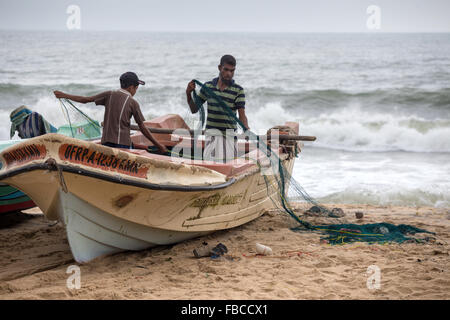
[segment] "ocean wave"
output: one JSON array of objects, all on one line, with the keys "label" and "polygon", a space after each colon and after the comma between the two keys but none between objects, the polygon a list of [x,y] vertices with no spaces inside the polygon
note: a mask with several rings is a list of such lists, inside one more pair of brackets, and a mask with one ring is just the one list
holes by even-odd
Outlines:
[{"label": "ocean wave", "polygon": [[[84,119],[80,114],[69,107],[68,109],[69,115],[61,105],[51,92],[50,93],[37,95],[33,101],[21,101],[12,106],[0,108],[0,139],[5,140],[9,139],[10,119],[10,113],[16,108],[23,104],[32,110],[41,114],[48,121],[53,125],[57,127],[68,123],[69,117],[71,122],[84,121]],[[162,103],[160,99],[138,99],[145,119],[149,119],[171,113],[178,114],[191,126],[197,126],[198,114],[191,114],[187,105],[183,105],[184,100],[177,96],[173,95],[166,98]],[[103,121],[105,109],[101,106],[97,106],[93,104],[88,104],[74,103],[81,111],[99,122]],[[65,90],[62,86],[57,89]],[[94,94],[101,91],[97,90]],[[134,117],[132,121],[134,124]]]},{"label": "ocean wave", "polygon": [[[387,88],[361,91],[336,89],[335,88],[304,90],[299,89],[295,86],[279,87],[280,86],[250,88],[245,87],[247,96],[252,98],[248,100],[256,104],[267,102],[282,101],[284,107],[288,110],[298,110],[305,106],[311,105],[317,108],[323,106],[327,107],[332,106],[345,106],[352,102],[359,101],[367,107],[372,106],[376,107],[391,106],[404,106],[419,105],[424,108],[429,107],[434,107],[450,109],[450,87],[430,89],[401,87],[403,88]],[[62,90],[84,92],[94,92],[110,88],[96,83],[91,83],[91,79],[86,79],[82,82],[62,82],[60,78],[53,83],[22,84],[9,82],[5,83],[0,83],[0,97],[5,94],[12,95],[16,94],[19,95],[29,92],[56,90],[57,89]],[[183,94],[185,89],[184,82],[182,86],[160,83],[152,84],[152,90],[146,90],[145,86],[139,93],[144,97],[155,95],[156,92],[163,95]]]},{"label": "ocean wave", "polygon": [[[353,102],[345,104],[341,107],[325,108],[303,111],[303,107],[291,108],[286,100],[282,100],[263,103],[261,98],[261,107],[255,108],[255,101],[248,102],[247,115],[251,128],[261,134],[274,125],[282,124],[287,121],[299,121],[301,135],[313,135],[317,137],[317,141],[307,144],[316,147],[352,151],[378,152],[385,151],[438,152],[450,153],[450,114],[446,112],[439,113],[425,108],[423,114],[419,114],[406,109],[401,112],[384,110],[384,107],[372,108]],[[3,126],[9,127],[9,113],[15,108],[23,104],[40,113],[55,125],[61,125],[65,119],[61,115],[59,104],[50,91],[55,87],[45,87],[44,92],[41,86],[30,87],[11,84],[0,84],[0,90],[18,90],[13,95],[17,97],[21,93],[33,90],[40,90],[33,96],[33,100],[23,98],[13,102],[4,100],[0,101],[1,110],[6,112],[0,120]],[[168,113],[178,113],[190,123],[196,120],[199,116],[190,114],[185,100],[184,91],[176,95],[176,87],[167,86],[158,91],[146,92],[139,92],[137,98],[146,119]],[[83,94],[84,91],[93,94],[109,88],[98,87],[74,83],[69,85],[61,85],[56,88],[60,90]],[[100,121],[103,119],[104,109],[96,106],[78,104],[84,112]],[[328,90],[324,96],[342,94],[339,90]],[[446,93],[450,89],[441,89]],[[2,93],[0,97],[6,97]]]},{"label": "ocean wave", "polygon": [[383,109],[398,107],[405,107],[418,106],[422,108],[433,108],[450,110],[450,88],[438,88],[434,89],[410,88],[406,87],[398,88],[389,88],[361,91],[333,89],[297,90],[295,88],[270,87],[256,88],[249,92],[250,97],[259,101],[263,101],[268,99],[271,101],[283,101],[284,105],[287,110],[297,110],[310,107],[314,109],[322,109],[320,108],[334,109],[338,107],[346,106],[352,103],[358,102],[368,108]]},{"label": "ocean wave", "polygon": [[13,83],[0,83],[0,98],[6,94],[12,96],[19,96],[25,94],[33,94],[36,92],[44,92],[48,91],[59,90],[63,91],[65,90],[69,91],[94,92],[104,89],[104,87],[100,87],[96,85],[91,84],[73,83],[68,83],[60,84],[62,83],[48,84],[40,84],[28,85]]},{"label": "ocean wave", "polygon": [[305,115],[299,115],[295,112],[284,110],[280,103],[268,103],[257,112],[248,116],[251,125],[257,123],[252,127],[265,128],[288,121],[298,121],[300,125],[300,134],[305,135],[312,135],[317,137],[316,141],[306,144],[309,146],[340,150],[372,152],[395,151],[426,152],[450,152],[450,118],[429,120],[413,115],[397,115],[372,111],[366,111],[357,106],[342,108],[334,111],[317,113],[317,116]]},{"label": "ocean wave", "polygon": [[320,202],[325,203],[369,204],[376,205],[415,206],[427,206],[443,208],[450,208],[450,193],[443,190],[435,189],[436,190],[410,189],[391,188],[388,190],[364,189],[356,188],[348,188],[340,192],[336,192],[332,194],[316,199]]},{"label": "ocean wave", "polygon": [[400,151],[423,152],[450,152],[450,119],[440,119],[428,120],[414,115],[410,116],[365,111],[358,107],[349,107],[330,113],[322,113],[316,117],[299,119],[302,128],[302,132],[317,136],[317,140],[313,145],[321,147],[352,151]]}]

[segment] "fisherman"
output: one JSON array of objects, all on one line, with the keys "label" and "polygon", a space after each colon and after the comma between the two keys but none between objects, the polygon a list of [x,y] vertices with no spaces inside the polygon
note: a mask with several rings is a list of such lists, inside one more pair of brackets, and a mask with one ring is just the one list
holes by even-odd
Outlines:
[{"label": "fisherman", "polygon": [[93,102],[97,105],[101,105],[105,106],[104,125],[101,143],[106,146],[118,148],[124,148],[128,149],[132,148],[130,136],[130,120],[132,115],[144,136],[152,142],[159,150],[163,154],[167,153],[166,147],[159,142],[154,137],[144,124],[145,119],[141,112],[139,104],[133,97],[138,89],[139,85],[145,85],[144,81],[140,80],[134,72],[126,72],[120,76],[120,81],[121,89],[117,90],[103,92],[96,95],[87,97],[83,96],[77,96],[64,93],[60,91],[53,91],[57,99],[66,98],[83,104]]},{"label": "fisherman", "polygon": [[[224,161],[234,159],[237,155],[237,141],[235,133],[237,127],[236,120],[229,115],[219,104],[214,98],[208,96],[203,88],[202,88],[197,96],[202,104],[207,100],[207,110],[206,133],[205,132],[206,142],[203,155],[205,160]],[[219,71],[219,77],[215,78],[211,81],[205,83],[205,86],[212,90],[218,96],[229,106],[234,113],[238,112],[239,119],[244,125],[246,130],[249,130],[248,121],[245,112],[245,96],[244,89],[234,82],[233,78],[236,66],[236,59],[230,55],[224,55],[221,59],[218,67]],[[192,113],[198,112],[198,108],[192,98],[191,94],[196,88],[195,82],[192,80],[188,85],[186,90],[187,102]]]}]

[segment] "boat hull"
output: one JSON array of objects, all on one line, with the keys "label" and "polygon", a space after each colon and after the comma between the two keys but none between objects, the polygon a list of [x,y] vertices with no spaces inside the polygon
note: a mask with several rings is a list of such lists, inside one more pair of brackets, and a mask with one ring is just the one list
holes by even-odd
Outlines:
[{"label": "boat hull", "polygon": [[166,245],[182,241],[203,235],[206,232],[185,232],[159,229],[146,226],[113,216],[106,212],[84,201],[71,193],[60,192],[61,212],[60,210],[61,218],[66,227],[69,244],[74,257],[77,262],[86,262],[98,257],[129,250],[141,250],[158,245]]},{"label": "boat hull", "polygon": [[[30,145],[39,146],[30,151],[24,163],[22,158],[11,160],[19,151],[10,150],[8,155],[0,154],[2,161],[9,164],[0,171],[0,181],[21,189],[38,205],[48,219],[62,221],[66,227],[69,244],[76,262],[87,262],[97,257],[128,250],[140,250],[158,245],[168,245],[214,232],[239,226],[257,218],[276,204],[278,187],[273,176],[264,176],[257,165],[252,165],[234,177],[227,177],[210,169],[146,158],[119,150],[97,145],[91,143],[50,134],[20,144],[16,148],[28,150]],[[72,150],[76,155],[75,147],[90,151],[85,154],[79,151],[80,159],[82,154],[88,157],[91,151],[99,154],[98,163],[106,162],[114,157],[121,163],[136,163],[136,171],[131,164],[129,171],[92,165],[88,162],[77,162],[76,157],[69,157]],[[291,173],[295,158],[283,154],[284,165]],[[68,145],[73,146],[70,152],[66,150]]]}]

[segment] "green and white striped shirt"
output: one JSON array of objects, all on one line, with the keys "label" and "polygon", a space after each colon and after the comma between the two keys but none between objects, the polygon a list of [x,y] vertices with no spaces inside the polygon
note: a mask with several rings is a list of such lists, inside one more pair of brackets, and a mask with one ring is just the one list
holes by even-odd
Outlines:
[{"label": "green and white striped shirt", "polygon": [[[206,129],[217,129],[221,131],[225,131],[228,129],[236,129],[236,122],[219,104],[215,98],[208,97],[204,89],[201,89],[198,96],[203,103],[207,100],[207,114]],[[204,84],[218,96],[236,113],[236,110],[245,108],[245,96],[244,89],[232,80],[232,84],[222,91],[219,90],[218,83],[219,78],[216,78]]]}]

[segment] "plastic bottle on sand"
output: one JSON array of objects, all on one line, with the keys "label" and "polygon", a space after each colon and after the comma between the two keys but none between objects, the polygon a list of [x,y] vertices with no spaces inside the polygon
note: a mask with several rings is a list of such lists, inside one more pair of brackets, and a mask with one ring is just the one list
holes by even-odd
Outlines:
[{"label": "plastic bottle on sand", "polygon": [[256,251],[258,254],[265,255],[271,255],[272,253],[272,249],[270,247],[263,245],[259,243],[256,243]]}]

